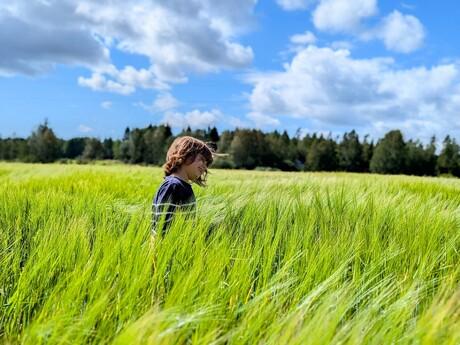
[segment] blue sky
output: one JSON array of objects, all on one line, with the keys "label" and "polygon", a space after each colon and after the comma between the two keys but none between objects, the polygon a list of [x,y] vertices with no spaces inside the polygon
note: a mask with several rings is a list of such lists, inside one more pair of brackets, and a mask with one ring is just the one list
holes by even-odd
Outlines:
[{"label": "blue sky", "polygon": [[366,134],[378,139],[391,129],[402,129],[406,139],[420,139],[425,142],[436,134],[439,144],[447,133],[460,140],[460,7],[456,1],[298,0],[172,0],[166,1],[132,0],[17,0],[13,2],[0,0],[0,137],[26,137],[46,118],[57,135],[62,138],[84,136],[121,138],[126,127],[143,127],[153,124],[169,123],[175,133],[186,127],[201,128],[216,126],[219,130],[239,128],[256,128],[266,131],[286,129],[289,134],[318,132],[339,135],[354,129],[362,136]]}]

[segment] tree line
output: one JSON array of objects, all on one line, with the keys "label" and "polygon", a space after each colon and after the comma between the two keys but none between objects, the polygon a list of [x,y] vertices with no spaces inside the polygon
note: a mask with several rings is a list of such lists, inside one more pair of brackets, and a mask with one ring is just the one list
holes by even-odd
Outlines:
[{"label": "tree line", "polygon": [[[192,130],[188,127],[177,136],[189,135],[217,145],[217,152],[229,154],[218,158],[212,166],[217,168],[297,171],[330,171],[367,172],[385,174],[404,174],[424,176],[433,176],[447,174],[460,177],[460,148],[455,139],[448,136],[444,139],[440,153],[436,153],[436,138],[432,137],[431,142],[424,146],[419,140],[405,141],[400,130],[392,130],[375,143],[366,136],[362,140],[354,130],[336,138],[315,133],[302,136],[298,134],[291,138],[286,131],[280,133],[276,131],[267,133],[254,129],[244,129],[226,130],[219,134],[216,128]],[[66,163],[74,160],[83,163],[94,160],[117,160],[132,164],[163,165],[168,149],[175,137],[168,125],[149,126],[145,128],[126,128],[122,138],[114,140],[110,138],[102,140],[89,137],[78,137],[67,140],[59,139],[45,120],[28,138],[0,138],[0,160],[44,163],[57,162]]]}]

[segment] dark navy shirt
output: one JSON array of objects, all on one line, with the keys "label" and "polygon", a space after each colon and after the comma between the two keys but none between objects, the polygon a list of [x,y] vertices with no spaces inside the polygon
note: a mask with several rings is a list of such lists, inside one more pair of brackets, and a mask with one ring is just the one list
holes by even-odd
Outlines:
[{"label": "dark navy shirt", "polygon": [[152,234],[155,235],[158,231],[157,226],[160,221],[164,218],[163,226],[161,231],[164,234],[172,219],[174,212],[179,211],[189,211],[195,208],[196,202],[195,196],[192,188],[190,184],[174,176],[167,176],[155,194],[152,205],[153,219],[153,223]]}]

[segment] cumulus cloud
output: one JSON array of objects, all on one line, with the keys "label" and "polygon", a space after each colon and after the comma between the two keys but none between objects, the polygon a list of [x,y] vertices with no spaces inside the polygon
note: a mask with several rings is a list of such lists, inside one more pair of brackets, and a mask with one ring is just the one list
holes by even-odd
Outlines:
[{"label": "cumulus cloud", "polygon": [[388,49],[398,52],[405,53],[409,53],[420,48],[425,36],[425,29],[419,20],[415,17],[411,15],[402,15],[399,11],[395,11],[383,19],[381,24],[377,31],[376,36],[382,39]]},{"label": "cumulus cloud", "polygon": [[322,0],[313,12],[313,23],[317,29],[332,32],[352,32],[358,30],[363,19],[374,16],[377,12],[377,5],[376,0],[355,0],[351,1],[347,0]]},{"label": "cumulus cloud", "polygon": [[261,128],[263,128],[269,126],[280,126],[281,122],[277,119],[273,117],[266,115],[262,113],[254,112],[250,112],[246,117],[251,120],[252,120],[256,127]]},{"label": "cumulus cloud", "polygon": [[411,15],[405,15],[396,10],[384,17],[376,25],[365,25],[364,20],[378,15],[377,0],[322,0],[314,10],[312,14],[313,23],[318,30],[335,34],[348,34],[365,41],[376,39],[382,40],[386,48],[389,50],[401,53],[409,53],[419,49],[422,45],[425,35],[425,30],[422,23],[415,17]]},{"label": "cumulus cloud", "polygon": [[131,66],[126,66],[123,70],[118,70],[112,65],[107,66],[99,72],[94,72],[90,78],[79,77],[78,82],[79,86],[88,87],[97,91],[113,92],[125,95],[128,95],[134,92],[137,88],[163,90],[169,90],[170,86],[164,82],[156,78],[152,70],[141,69],[137,70]]},{"label": "cumulus cloud", "polygon": [[351,50],[353,49],[353,45],[351,42],[345,41],[335,41],[331,43],[330,46],[332,48],[335,50],[343,49],[346,50]]},{"label": "cumulus cloud", "polygon": [[98,39],[88,30],[81,30],[76,27],[64,26],[58,29],[47,26],[36,25],[29,19],[27,15],[19,16],[14,13],[0,8],[0,47],[0,75],[12,76],[16,74],[37,75],[50,72],[56,64],[77,65],[89,67],[97,67],[109,63],[109,52]]},{"label": "cumulus cloud", "polygon": [[251,48],[242,45],[234,41],[233,37],[238,29],[249,26],[254,0],[222,1],[216,6],[214,2],[207,0],[190,1],[186,0],[179,0],[162,2],[142,1],[115,1],[117,6],[109,6],[109,0],[96,2],[84,1],[78,5],[77,12],[82,16],[92,22],[95,30],[103,36],[113,36],[118,40],[117,48],[126,52],[147,56],[152,63],[152,68],[158,78],[168,82],[184,81],[187,72],[213,72],[223,68],[238,68],[246,66],[252,61],[253,55]]},{"label": "cumulus cloud", "polygon": [[243,128],[253,128],[254,124],[247,121],[243,121],[242,119],[231,116],[227,117],[225,117],[225,122],[229,124],[229,125],[233,127],[242,129]]},{"label": "cumulus cloud", "polygon": [[[223,68],[239,68],[248,66],[253,58],[252,49],[237,42],[234,37],[252,25],[255,0],[224,0],[217,3],[210,0],[176,0],[172,1],[128,0],[75,1],[71,0],[51,1],[33,1],[19,0],[10,5],[0,4],[0,71],[3,75],[47,73],[56,64],[81,65],[91,68],[95,74],[90,78],[82,78],[79,84],[101,90],[106,86],[108,91],[130,94],[131,87],[158,87],[157,83],[172,82],[184,82],[188,73],[200,73],[215,72]],[[102,70],[110,64],[109,48],[147,57],[151,66],[146,70],[122,69],[115,77]]]},{"label": "cumulus cloud", "polygon": [[175,108],[180,104],[178,100],[173,97],[170,93],[164,92],[158,95],[151,105],[148,105],[142,102],[139,102],[134,105],[138,106],[152,113],[156,113],[165,111],[170,110]]},{"label": "cumulus cloud", "polygon": [[89,133],[93,131],[94,130],[90,127],[85,125],[79,125],[77,129],[79,132],[84,133]]},{"label": "cumulus cloud", "polygon": [[414,137],[420,137],[421,133],[431,136],[436,128],[455,128],[460,132],[460,120],[455,120],[460,112],[460,64],[451,63],[428,68],[423,66],[409,69],[398,69],[392,58],[353,59],[349,51],[309,46],[298,53],[289,64],[285,64],[285,71],[247,75],[247,82],[254,86],[249,98],[251,110],[249,117],[259,116],[263,115],[275,120],[283,116],[300,119],[310,122],[318,128],[329,128],[339,126],[346,128],[363,128],[380,136],[384,127],[378,124],[387,124],[404,130]]},{"label": "cumulus cloud", "polygon": [[124,95],[128,95],[133,93],[135,91],[135,87],[131,85],[127,85],[115,82],[111,80],[107,80],[104,76],[98,73],[94,73],[90,78],[79,77],[78,82],[79,86],[85,86],[97,91],[105,91],[117,93]]},{"label": "cumulus cloud", "polygon": [[179,105],[179,102],[169,93],[162,93],[157,96],[157,97],[154,102],[154,104],[155,108],[162,111],[169,110],[175,108]]},{"label": "cumulus cloud", "polygon": [[103,109],[110,110],[112,106],[112,102],[110,101],[105,101],[101,103],[101,106]]},{"label": "cumulus cloud", "polygon": [[127,66],[120,71],[116,71],[111,73],[117,80],[124,84],[128,85],[137,86],[146,89],[166,90],[170,88],[167,84],[155,78],[154,72],[151,70],[141,69],[137,70],[131,66]]},{"label": "cumulus cloud", "polygon": [[278,5],[282,7],[285,10],[289,11],[293,10],[306,9],[312,3],[316,1],[314,0],[277,0]]},{"label": "cumulus cloud", "polygon": [[401,7],[409,10],[415,10],[417,7],[413,5],[402,2],[401,5]]},{"label": "cumulus cloud", "polygon": [[290,41],[295,44],[300,44],[304,45],[306,44],[315,43],[317,40],[315,36],[312,32],[308,31],[307,31],[303,34],[298,34],[291,36]]},{"label": "cumulus cloud", "polygon": [[165,113],[162,122],[169,124],[172,128],[183,129],[189,126],[193,129],[200,129],[208,127],[213,127],[217,121],[223,117],[222,113],[218,110],[214,109],[210,111],[201,111],[197,109],[189,112],[184,113],[171,111]]}]

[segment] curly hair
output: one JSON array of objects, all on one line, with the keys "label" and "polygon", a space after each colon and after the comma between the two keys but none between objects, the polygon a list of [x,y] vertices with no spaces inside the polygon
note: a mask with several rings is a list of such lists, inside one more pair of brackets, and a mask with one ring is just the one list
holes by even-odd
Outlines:
[{"label": "curly hair", "polygon": [[166,162],[163,166],[165,177],[177,172],[183,165],[187,165],[193,163],[197,156],[201,154],[205,160],[206,164],[205,170],[199,178],[193,182],[203,187],[206,187],[206,180],[208,172],[207,167],[213,162],[215,153],[214,149],[209,146],[204,142],[195,138],[188,136],[183,136],[175,139],[168,150],[166,158]]}]

